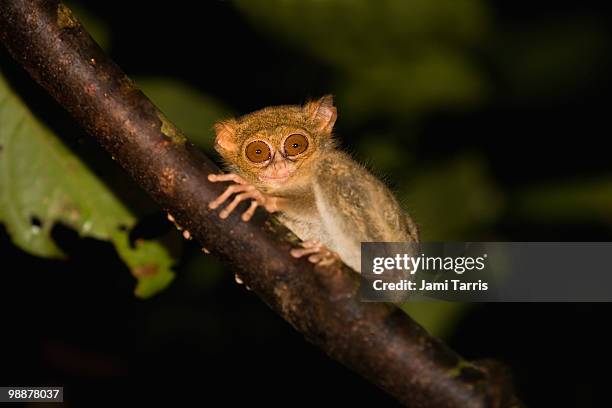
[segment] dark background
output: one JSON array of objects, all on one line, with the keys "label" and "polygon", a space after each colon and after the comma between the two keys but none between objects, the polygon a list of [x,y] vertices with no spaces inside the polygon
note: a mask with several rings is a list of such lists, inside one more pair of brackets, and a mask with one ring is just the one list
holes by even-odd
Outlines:
[{"label": "dark background", "polygon": [[[127,74],[146,85],[149,78],[173,78],[215,101],[215,112],[244,113],[267,105],[302,102],[307,98],[333,92],[340,111],[336,131],[344,147],[383,176],[420,223],[425,240],[571,241],[611,241],[612,229],[612,172],[610,166],[609,74],[611,66],[610,5],[585,2],[456,2],[456,14],[466,15],[465,3],[486,12],[474,24],[480,28],[459,30],[451,22],[417,31],[384,22],[387,15],[379,10],[394,2],[333,2],[329,14],[317,15],[323,8],[283,14],[275,1],[145,3],[112,1],[75,3],[86,27],[102,24],[97,37]],[[163,293],[144,301],[133,296],[134,279],[108,243],[79,237],[71,229],[57,225],[53,236],[68,255],[67,261],[36,258],[13,246],[0,226],[2,330],[0,336],[0,385],[64,385],[67,405],[84,406],[125,399],[135,403],[196,399],[205,404],[325,405],[330,404],[392,406],[396,403],[372,386],[320,353],[241,285],[212,258],[203,256],[195,244],[186,243],[175,281]],[[600,407],[595,398],[608,395],[598,382],[609,381],[610,308],[608,304],[533,304],[415,305],[414,316],[468,359],[496,358],[511,366],[520,396],[530,406]],[[71,121],[1,52],[0,59],[4,72],[33,110],[53,128],[95,150]],[[150,210],[133,234],[153,235],[172,230],[162,214]],[[441,72],[434,63],[417,80],[409,69],[431,50],[437,55],[452,49],[452,58],[440,58]],[[447,79],[452,86],[463,78],[452,64],[460,57],[473,71],[465,86],[428,94]],[[210,152],[210,132],[192,136],[202,148]],[[401,8],[426,7],[417,1],[405,3]],[[363,29],[359,20],[375,21]],[[422,83],[425,91],[410,93]]]}]

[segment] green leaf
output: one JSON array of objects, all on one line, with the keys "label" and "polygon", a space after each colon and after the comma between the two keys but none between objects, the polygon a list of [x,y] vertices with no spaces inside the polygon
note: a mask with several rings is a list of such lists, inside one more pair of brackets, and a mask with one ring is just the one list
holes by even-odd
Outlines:
[{"label": "green leaf", "polygon": [[213,127],[215,121],[229,117],[231,113],[217,102],[184,83],[178,80],[156,77],[136,77],[135,81],[139,87],[188,137],[196,145],[208,151],[212,151],[214,138]]},{"label": "green leaf", "polygon": [[124,260],[138,281],[135,292],[138,297],[145,298],[149,297],[163,290],[171,283],[174,278],[174,274],[172,268],[175,262],[174,256],[177,251],[176,244],[178,244],[173,230],[171,233],[159,240],[150,240],[136,239],[133,248],[127,238],[114,240],[117,251]]},{"label": "green leaf", "polygon": [[138,241],[132,246],[129,241],[129,232],[137,222],[137,218],[123,202],[49,129],[40,122],[11,88],[0,71],[0,222],[5,224],[7,231],[15,245],[32,254],[43,257],[64,257],[63,253],[50,235],[53,225],[60,223],[77,231],[81,236],[111,241],[139,282],[136,292],[141,297],[149,296],[164,288],[173,278],[172,265],[174,261],[166,244],[160,240]]}]

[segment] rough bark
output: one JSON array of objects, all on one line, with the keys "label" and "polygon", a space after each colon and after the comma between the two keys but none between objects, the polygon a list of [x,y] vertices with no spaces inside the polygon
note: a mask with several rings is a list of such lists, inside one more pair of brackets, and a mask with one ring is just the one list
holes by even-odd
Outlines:
[{"label": "rough bark", "polygon": [[507,407],[520,405],[504,370],[495,363],[471,363],[464,360],[394,306],[380,303],[361,303],[357,297],[358,276],[346,266],[315,270],[307,261],[292,259],[288,250],[297,242],[295,236],[271,217],[259,210],[251,222],[243,223],[235,212],[228,220],[222,220],[205,205],[223,190],[225,186],[209,183],[206,175],[220,171],[210,160],[192,146],[91,38],[66,6],[56,0],[0,0],[0,38],[13,57],[103,146],[158,204],[206,248],[229,264],[246,284],[266,303],[306,337],[333,358],[359,373],[406,405],[412,407]]}]

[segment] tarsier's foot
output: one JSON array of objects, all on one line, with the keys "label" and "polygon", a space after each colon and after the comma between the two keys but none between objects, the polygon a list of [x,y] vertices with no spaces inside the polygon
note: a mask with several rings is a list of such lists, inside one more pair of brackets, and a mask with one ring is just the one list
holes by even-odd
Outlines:
[{"label": "tarsier's foot", "polygon": [[242,220],[246,222],[250,220],[254,213],[257,207],[261,207],[271,213],[278,211],[276,198],[267,196],[262,193],[254,186],[250,184],[241,177],[232,173],[227,174],[210,174],[207,179],[211,182],[222,182],[231,181],[235,183],[231,185],[218,197],[209,203],[209,208],[213,209],[217,208],[226,201],[234,194],[237,194],[233,199],[219,214],[220,218],[224,219],[228,217],[231,213],[242,201],[251,200],[251,205],[242,215]]},{"label": "tarsier's foot", "polygon": [[330,265],[340,260],[340,258],[338,254],[330,250],[317,240],[309,240],[302,243],[302,248],[293,248],[290,252],[293,257],[298,258],[308,256],[308,261],[315,264],[325,266]]}]

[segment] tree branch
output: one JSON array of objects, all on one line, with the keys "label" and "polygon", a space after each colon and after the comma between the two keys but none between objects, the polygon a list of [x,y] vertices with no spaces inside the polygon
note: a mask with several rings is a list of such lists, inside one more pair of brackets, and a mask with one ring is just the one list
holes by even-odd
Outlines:
[{"label": "tree branch", "polygon": [[11,54],[121,165],[150,195],[203,245],[230,265],[247,285],[266,303],[306,337],[333,358],[356,371],[406,405],[413,407],[507,407],[520,405],[503,369],[495,363],[468,363],[441,342],[428,335],[425,330],[394,306],[380,303],[361,303],[357,297],[358,275],[345,266],[316,270],[306,260],[296,260],[289,255],[290,248],[297,242],[295,236],[273,218],[259,211],[250,223],[240,221],[237,210],[228,220],[222,220],[206,205],[225,188],[207,181],[207,174],[220,171],[209,159],[192,146],[91,38],[66,6],[56,0],[0,0],[0,38]]}]

